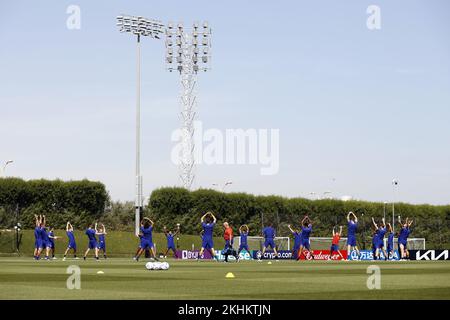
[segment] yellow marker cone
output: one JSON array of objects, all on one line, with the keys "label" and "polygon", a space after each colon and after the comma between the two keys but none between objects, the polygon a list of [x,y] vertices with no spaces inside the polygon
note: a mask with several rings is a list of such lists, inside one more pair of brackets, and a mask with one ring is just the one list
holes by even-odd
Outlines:
[{"label": "yellow marker cone", "polygon": [[225,277],[228,278],[235,278],[234,274],[230,272],[228,273],[227,273]]},{"label": "yellow marker cone", "polygon": [[267,263],[270,265],[273,263],[270,261]]}]

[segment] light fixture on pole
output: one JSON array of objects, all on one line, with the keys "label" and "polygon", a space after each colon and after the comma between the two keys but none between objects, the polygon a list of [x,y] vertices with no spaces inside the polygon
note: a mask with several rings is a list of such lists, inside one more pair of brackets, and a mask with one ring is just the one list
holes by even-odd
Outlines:
[{"label": "light fixture on pole", "polygon": [[121,16],[117,16],[117,24],[120,32],[130,33],[136,36],[137,44],[137,73],[136,118],[136,152],[135,177],[136,181],[135,190],[136,195],[135,198],[135,232],[138,236],[140,227],[140,217],[143,205],[142,186],[142,177],[140,171],[140,86],[140,43],[141,37],[148,37],[158,39],[160,39],[160,35],[164,33],[164,26],[160,21],[148,19],[140,16],[119,15]]},{"label": "light fixture on pole", "polygon": [[399,183],[397,179],[393,179],[392,184],[393,190],[392,207],[392,232],[396,231],[395,230],[395,190]]},{"label": "light fixture on pole", "polygon": [[386,207],[387,203],[385,200],[384,205],[384,211],[383,209],[384,215],[383,216],[385,220],[386,218]]},{"label": "light fixture on pole", "polygon": [[6,161],[2,168],[1,174],[5,176],[6,176],[6,168],[9,164],[13,163],[13,160],[10,160]]},{"label": "light fixture on pole", "polygon": [[168,71],[178,71],[181,79],[181,101],[182,109],[181,113],[182,123],[181,129],[182,133],[182,147],[179,164],[180,176],[183,187],[187,189],[191,189],[195,176],[194,168],[195,164],[194,126],[196,104],[195,87],[197,75],[199,71],[206,71],[210,69],[211,30],[207,21],[200,26],[198,22],[193,23],[192,27],[187,29],[182,23],[176,24],[169,22],[166,31],[166,55],[165,59]]}]

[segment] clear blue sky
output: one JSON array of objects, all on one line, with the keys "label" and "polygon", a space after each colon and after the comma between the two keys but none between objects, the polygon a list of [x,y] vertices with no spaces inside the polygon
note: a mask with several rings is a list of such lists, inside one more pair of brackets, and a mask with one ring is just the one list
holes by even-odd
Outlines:
[{"label": "clear blue sky", "polygon": [[[133,200],[134,188],[135,48],[133,38],[117,31],[115,21],[116,14],[127,13],[168,21],[208,20],[213,28],[213,70],[198,77],[198,117],[206,128],[271,128],[280,129],[280,172],[275,176],[261,176],[258,165],[198,166],[196,186],[208,187],[217,182],[234,181],[229,191],[300,196],[332,190],[335,196],[351,195],[359,199],[392,201],[391,179],[395,177],[400,181],[397,199],[405,202],[442,204],[450,202],[450,2],[422,0],[383,1],[379,0],[325,1],[73,1],[1,1],[0,9],[0,162],[11,159],[16,162],[7,168],[7,174],[28,179],[36,178],[89,179],[104,181],[113,199]],[[177,168],[170,160],[172,131],[179,126],[178,76],[164,70],[164,42],[145,39],[142,50],[142,157],[145,193],[149,194],[155,187],[179,185]],[[81,7],[81,30],[66,29],[66,9],[71,3]],[[381,7],[381,30],[371,31],[366,28],[367,8],[371,3]]]}]

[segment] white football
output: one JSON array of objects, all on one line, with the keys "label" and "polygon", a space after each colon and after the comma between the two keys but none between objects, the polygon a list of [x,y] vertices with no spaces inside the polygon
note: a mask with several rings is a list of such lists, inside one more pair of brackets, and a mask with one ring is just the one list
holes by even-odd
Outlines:
[{"label": "white football", "polygon": [[152,262],[147,262],[145,266],[147,268],[145,269],[152,270],[154,269],[154,263]]}]

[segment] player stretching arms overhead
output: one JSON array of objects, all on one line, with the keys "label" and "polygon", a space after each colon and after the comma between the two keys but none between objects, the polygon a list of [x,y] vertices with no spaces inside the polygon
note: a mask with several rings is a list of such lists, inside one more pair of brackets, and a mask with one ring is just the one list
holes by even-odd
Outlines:
[{"label": "player stretching arms overhead", "polygon": [[98,252],[97,240],[96,235],[97,235],[101,234],[97,232],[97,223],[94,224],[96,225],[91,224],[85,232],[87,236],[89,241],[87,250],[85,252],[83,259],[86,260],[87,255],[91,249],[94,249],[95,257],[96,261],[99,261]]},{"label": "player stretching arms overhead", "polygon": [[312,231],[312,222],[308,216],[309,215],[306,215],[301,222],[302,227],[301,238],[301,242],[300,249],[298,255],[297,260],[300,260],[302,254],[304,249],[307,249],[310,254],[310,256],[314,261],[314,256],[310,248],[310,242],[309,238]]},{"label": "player stretching arms overhead", "polygon": [[265,240],[263,249],[262,254],[263,257],[264,255],[264,254],[268,247],[269,247],[273,250],[276,257],[278,256],[278,255],[275,244],[274,239],[276,235],[275,231],[272,225],[272,223],[269,223],[267,227],[266,227],[262,230],[262,234]]},{"label": "player stretching arms overhead", "polygon": [[223,236],[225,241],[225,245],[223,251],[223,253],[225,257],[225,262],[228,262],[228,257],[230,254],[234,256],[236,260],[236,262],[239,262],[239,257],[236,252],[233,248],[233,231],[228,222],[224,222],[223,224],[224,230],[224,234]]},{"label": "player stretching arms overhead", "polygon": [[42,216],[41,231],[41,236],[43,248],[45,248],[45,260],[49,260],[50,249],[51,246],[47,231],[46,224],[46,219],[45,215]]},{"label": "player stretching arms overhead", "polygon": [[70,222],[68,221],[66,225],[66,232],[69,242],[66,250],[64,254],[63,258],[64,262],[66,259],[67,253],[68,255],[69,250],[73,250],[74,258],[77,259],[78,259],[76,253],[77,248],[74,233],[74,229]]},{"label": "player stretching arms overhead", "polygon": [[383,252],[386,261],[388,258],[388,256],[386,251],[384,247],[384,236],[386,233],[386,229],[385,220],[383,217],[382,221],[382,225],[378,226],[375,221],[372,217],[372,221],[377,233],[377,239],[376,252],[375,254],[378,259],[382,258],[381,257],[381,252]]},{"label": "player stretching arms overhead", "polygon": [[358,224],[358,219],[354,213],[350,211],[347,216],[348,226],[347,247],[347,255],[348,259],[350,259],[351,253],[352,250],[356,250],[359,260],[360,254],[360,252],[357,246],[356,239],[356,235]]},{"label": "player stretching arms overhead", "polygon": [[218,258],[215,253],[214,248],[213,237],[213,233],[214,227],[217,221],[217,220],[213,213],[209,212],[208,212],[201,217],[201,224],[203,229],[202,232],[202,245],[201,249],[197,258],[198,261],[201,255],[202,256],[205,249],[209,251],[210,252],[212,257],[218,261]]},{"label": "player stretching arms overhead", "polygon": [[101,224],[101,227],[98,231],[96,228],[96,234],[98,234],[98,242],[97,247],[98,251],[102,250],[104,258],[105,259],[107,259],[106,252],[106,246],[105,237],[107,233],[104,224]]},{"label": "player stretching arms overhead", "polygon": [[409,252],[407,248],[407,240],[410,233],[410,228],[413,222],[413,220],[409,220],[407,217],[404,224],[402,224],[400,215],[399,217],[398,215],[398,221],[401,227],[401,229],[399,233],[398,242],[398,246],[402,261],[403,260],[409,258]]},{"label": "player stretching arms overhead", "polygon": [[171,231],[167,231],[167,229],[165,225],[163,229],[163,230],[167,240],[167,247],[166,251],[164,255],[164,258],[167,258],[167,254],[169,253],[169,250],[172,250],[175,258],[178,258],[177,255],[174,241],[174,237],[180,232],[180,224],[177,224],[177,229],[174,233]]},{"label": "player stretching arms overhead", "polygon": [[42,251],[43,247],[41,235],[41,225],[42,217],[37,215],[35,215],[35,226],[34,233],[35,241],[34,258],[35,260],[39,260],[40,259],[40,255]]},{"label": "player stretching arms overhead", "polygon": [[388,258],[391,259],[395,258],[394,257],[394,233],[392,227],[390,223],[387,223],[388,228],[388,232],[387,249]]},{"label": "player stretching arms overhead", "polygon": [[294,244],[292,252],[292,259],[297,259],[302,240],[301,237],[301,232],[297,231],[299,230],[295,230],[290,226],[292,225],[288,225],[289,230],[290,230],[293,235],[294,239]]},{"label": "player stretching arms overhead", "polygon": [[150,249],[151,253],[156,261],[159,261],[156,255],[154,244],[152,240],[152,234],[154,223],[153,221],[146,217],[141,221],[141,226],[139,235],[138,235],[140,239],[140,244],[138,248],[135,256],[133,259],[138,262],[140,256],[145,250]]},{"label": "player stretching arms overhead", "polygon": [[335,232],[334,226],[332,232],[333,236],[332,243],[330,250],[330,255],[328,259],[329,260],[331,260],[333,253],[336,252],[340,255],[341,259],[344,260],[344,258],[340,251],[339,250],[339,241],[341,237],[342,233],[342,226],[339,227],[339,232]]},{"label": "player stretching arms overhead", "polygon": [[250,253],[248,245],[248,240],[249,228],[247,225],[243,225],[239,228],[240,236],[240,244],[238,252],[238,257],[242,250],[246,250],[249,254]]}]

